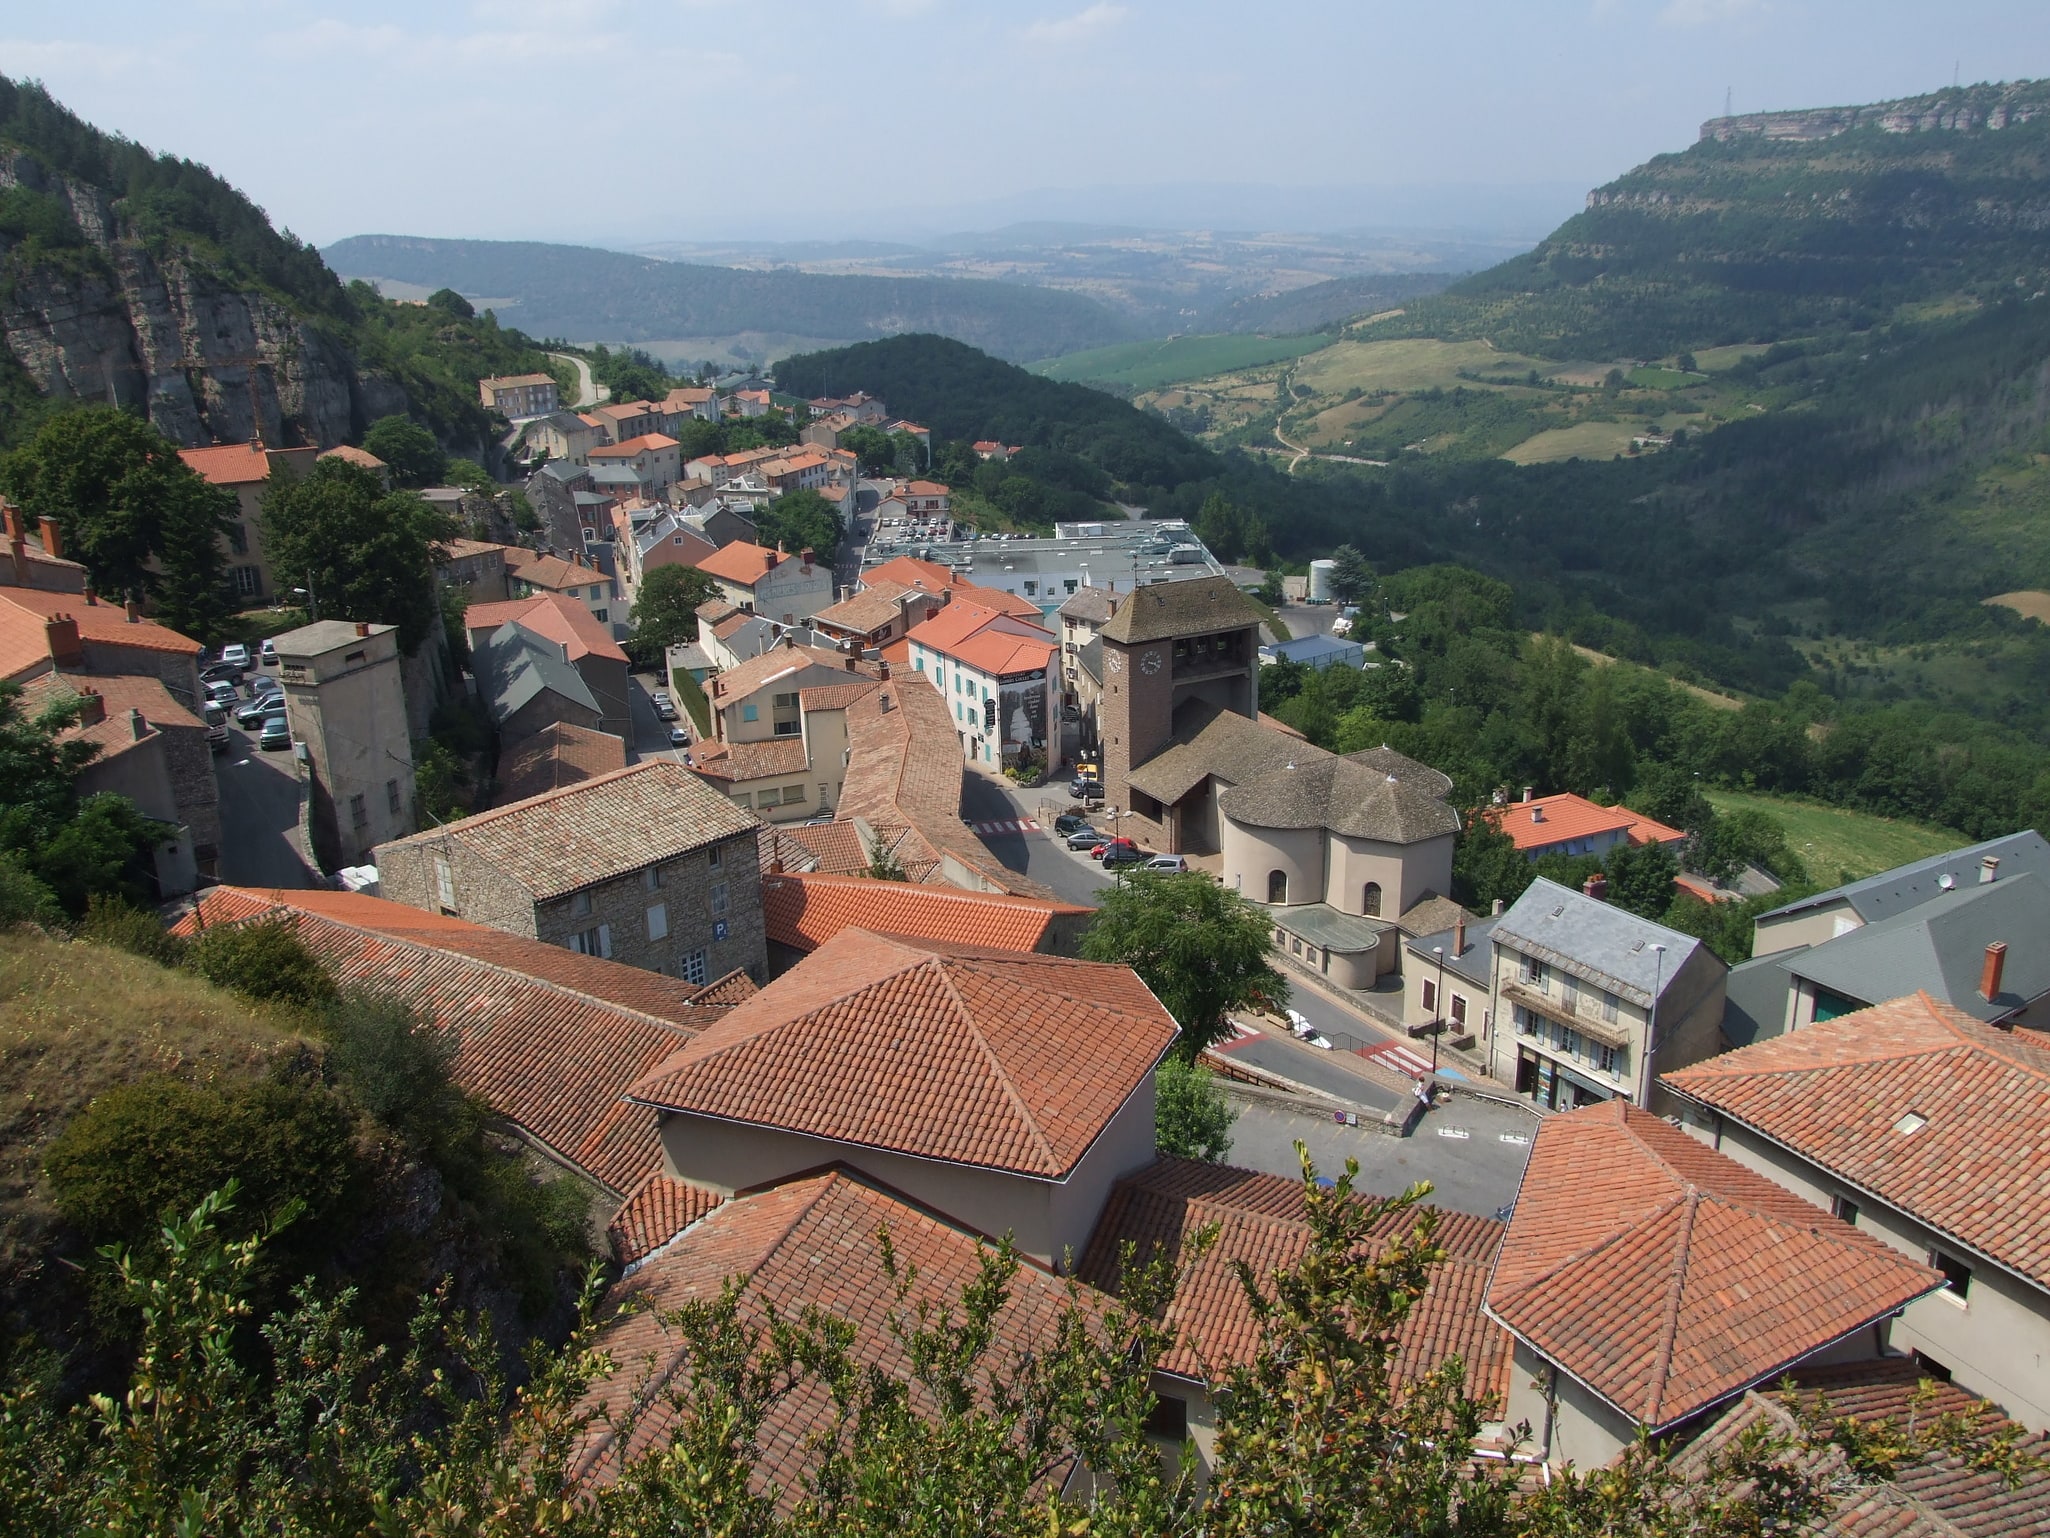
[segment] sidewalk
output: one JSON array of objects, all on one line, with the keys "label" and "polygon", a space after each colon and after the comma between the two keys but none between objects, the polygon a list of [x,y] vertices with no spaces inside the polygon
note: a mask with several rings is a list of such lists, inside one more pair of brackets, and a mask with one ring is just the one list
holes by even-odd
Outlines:
[{"label": "sidewalk", "polygon": [[[1323,1000],[1342,1009],[1387,1041],[1405,1045],[1424,1055],[1430,1052],[1428,1038],[1412,1038],[1402,1026],[1398,1010],[1382,1002],[1383,994],[1339,988],[1321,974],[1306,967],[1277,949],[1274,954],[1278,966],[1294,987],[1310,987]],[[1514,1097],[1513,1087],[1489,1076],[1478,1051],[1452,1047],[1449,1035],[1438,1042],[1437,1061],[1458,1071],[1476,1092]],[[1399,986],[1385,995],[1395,1005],[1399,1005],[1401,994]]]}]

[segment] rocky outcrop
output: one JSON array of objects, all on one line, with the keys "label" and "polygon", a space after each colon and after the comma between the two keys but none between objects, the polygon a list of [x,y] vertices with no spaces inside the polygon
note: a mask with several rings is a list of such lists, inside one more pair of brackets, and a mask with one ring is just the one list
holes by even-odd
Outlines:
[{"label": "rocky outcrop", "polygon": [[160,257],[128,228],[109,199],[97,188],[49,173],[30,155],[0,148],[0,191],[19,186],[66,204],[86,243],[26,262],[0,237],[0,333],[13,356],[44,393],[141,409],[166,436],[185,446],[260,438],[268,444],[331,446],[356,436],[376,417],[406,410],[405,392],[392,380],[363,374],[346,346],[270,295],[231,285],[207,262],[175,247]]},{"label": "rocky outcrop", "polygon": [[1976,86],[1862,106],[1759,113],[1715,118],[1701,125],[1700,139],[1726,142],[1748,138],[1801,142],[1820,141],[1867,126],[1891,133],[1997,131],[2050,113],[2050,82],[2021,81]]}]

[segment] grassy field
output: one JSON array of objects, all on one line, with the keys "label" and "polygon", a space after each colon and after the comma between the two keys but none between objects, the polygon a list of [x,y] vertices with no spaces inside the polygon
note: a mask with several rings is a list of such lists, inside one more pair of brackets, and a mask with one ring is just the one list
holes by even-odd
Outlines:
[{"label": "grassy field", "polygon": [[2042,623],[2050,624],[2050,594],[2040,590],[2021,590],[1998,595],[1982,600],[1987,605],[2008,608],[2025,618],[2034,619]]},{"label": "grassy field", "polygon": [[1812,880],[1825,887],[1850,879],[1856,879],[1968,844],[1964,835],[1930,825],[1893,820],[1796,799],[1749,793],[1712,790],[1705,794],[1719,813],[1753,809],[1774,817],[1786,830],[1789,841],[1807,865]]},{"label": "grassy field", "polygon": [[1702,382],[1705,378],[1704,374],[1686,372],[1676,369],[1660,367],[1641,367],[1628,371],[1627,380],[1633,386],[1666,390],[1687,388]]},{"label": "grassy field", "polygon": [[1191,381],[1294,359],[1322,349],[1329,339],[1320,335],[1272,338],[1255,335],[1186,335],[1073,353],[1032,365],[1033,371],[1058,381],[1105,385],[1135,391],[1154,391],[1178,382]]},{"label": "grassy field", "polygon": [[1643,429],[1635,423],[1612,421],[1591,421],[1540,432],[1507,450],[1501,457],[1522,465],[1560,462],[1574,458],[1606,460],[1626,452],[1633,437]]},{"label": "grassy field", "polygon": [[1547,366],[1536,359],[1499,351],[1482,341],[1447,342],[1425,338],[1377,341],[1339,341],[1303,359],[1293,378],[1322,395],[1340,395],[1349,389],[1412,392],[1435,388],[1449,389],[1474,382],[1459,377],[1462,370],[1492,378],[1524,374],[1534,367],[1545,373]]}]

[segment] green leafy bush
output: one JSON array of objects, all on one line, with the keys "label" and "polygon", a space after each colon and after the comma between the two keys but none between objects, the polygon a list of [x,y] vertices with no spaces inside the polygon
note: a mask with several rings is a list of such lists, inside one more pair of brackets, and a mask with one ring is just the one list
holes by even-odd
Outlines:
[{"label": "green leafy bush", "polygon": [[79,938],[120,949],[167,966],[176,966],[182,961],[189,947],[186,941],[166,928],[154,913],[130,904],[115,896],[96,894],[89,898],[85,914],[77,930]]},{"label": "green leafy bush", "polygon": [[1156,1071],[1156,1147],[1162,1154],[1221,1163],[1231,1150],[1231,1128],[1236,1114],[1209,1070],[1175,1053],[1164,1060]]},{"label": "green leafy bush", "polygon": [[341,994],[326,1011],[327,1066],[372,1117],[426,1151],[460,1126],[465,1105],[451,1077],[456,1047],[454,1036],[429,1026],[405,1000],[386,994],[353,989]]},{"label": "green leafy bush", "polygon": [[335,984],[319,960],[308,949],[289,920],[280,919],[240,925],[218,925],[207,929],[192,943],[186,964],[206,980],[257,1001],[307,1007],[322,1005],[335,997]]}]

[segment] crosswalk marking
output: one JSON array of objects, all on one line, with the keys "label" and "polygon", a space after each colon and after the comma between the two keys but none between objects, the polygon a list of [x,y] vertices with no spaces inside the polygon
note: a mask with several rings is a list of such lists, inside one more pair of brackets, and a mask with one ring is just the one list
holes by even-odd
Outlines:
[{"label": "crosswalk marking", "polygon": [[1432,1072],[1429,1061],[1402,1044],[1390,1043],[1382,1046],[1359,1049],[1359,1055],[1375,1059],[1411,1077],[1422,1077]]},{"label": "crosswalk marking", "polygon": [[973,831],[979,835],[1030,833],[1040,831],[1040,826],[1035,819],[1026,818],[1022,819],[1002,819],[981,821],[972,824]]}]

